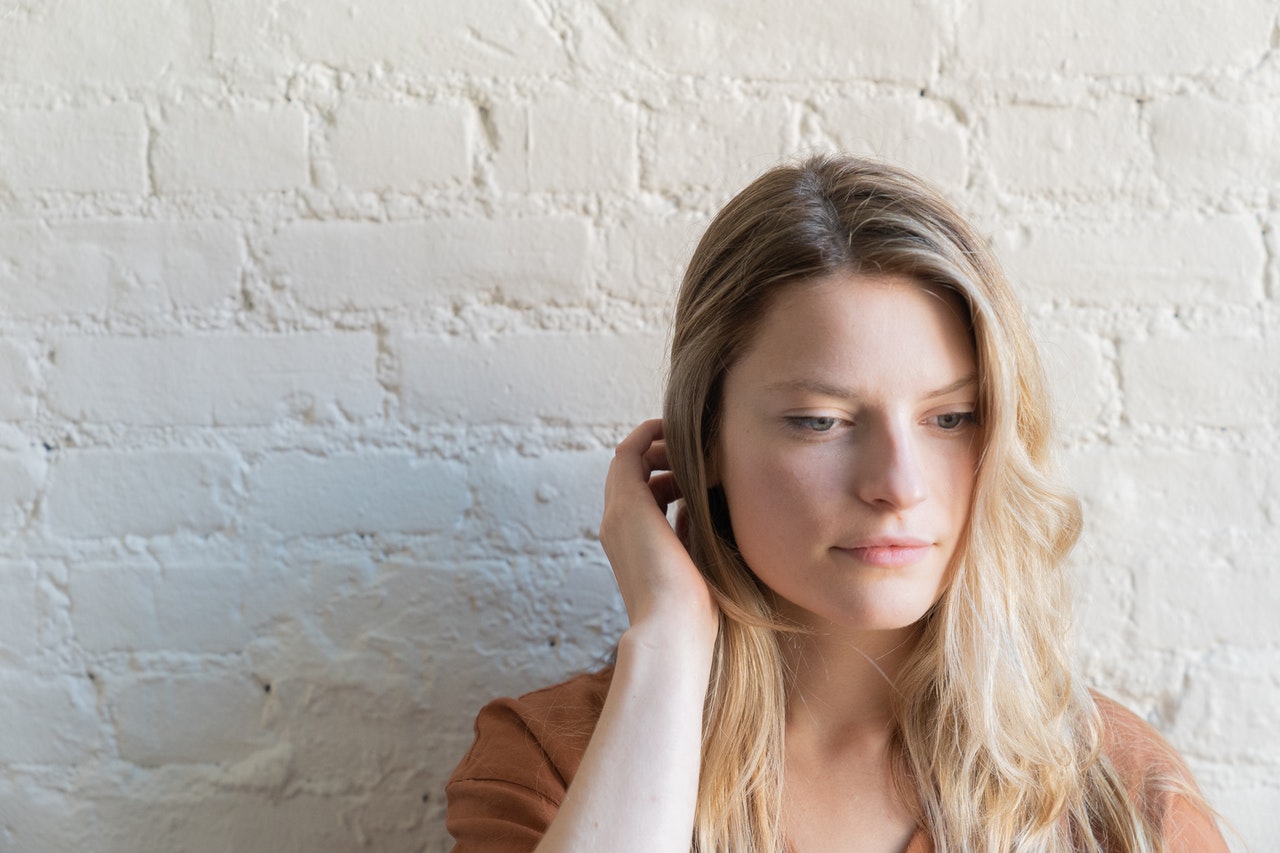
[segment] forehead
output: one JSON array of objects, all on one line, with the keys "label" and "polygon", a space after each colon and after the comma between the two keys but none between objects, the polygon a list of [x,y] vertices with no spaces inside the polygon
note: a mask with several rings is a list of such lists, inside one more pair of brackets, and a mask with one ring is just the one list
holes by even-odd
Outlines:
[{"label": "forehead", "polygon": [[904,275],[871,275],[847,273],[796,282],[783,287],[770,298],[731,373],[746,370],[771,381],[814,375],[881,374],[886,381],[950,381],[960,374],[974,372],[976,359],[966,311],[960,296]]}]

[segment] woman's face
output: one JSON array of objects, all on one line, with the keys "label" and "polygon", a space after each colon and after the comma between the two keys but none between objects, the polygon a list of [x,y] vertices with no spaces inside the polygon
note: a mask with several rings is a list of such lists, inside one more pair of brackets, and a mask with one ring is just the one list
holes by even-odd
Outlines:
[{"label": "woman's face", "polygon": [[902,628],[919,620],[942,594],[951,560],[968,517],[982,439],[975,417],[978,390],[975,348],[955,302],[904,276],[838,275],[786,286],[773,298],[747,349],[725,376],[720,432],[713,457],[713,474],[724,489],[735,540],[748,567],[777,595],[784,614],[816,629],[886,630]]}]

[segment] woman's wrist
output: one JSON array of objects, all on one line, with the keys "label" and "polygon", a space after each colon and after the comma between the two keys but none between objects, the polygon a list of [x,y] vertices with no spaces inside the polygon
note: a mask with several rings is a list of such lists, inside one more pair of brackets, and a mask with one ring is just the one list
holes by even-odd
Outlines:
[{"label": "woman's wrist", "polygon": [[704,674],[708,674],[718,632],[718,617],[713,614],[699,614],[671,615],[660,618],[653,618],[634,624],[625,631],[619,640],[618,653],[620,663],[625,657],[629,661],[658,663],[665,667],[689,667]]}]

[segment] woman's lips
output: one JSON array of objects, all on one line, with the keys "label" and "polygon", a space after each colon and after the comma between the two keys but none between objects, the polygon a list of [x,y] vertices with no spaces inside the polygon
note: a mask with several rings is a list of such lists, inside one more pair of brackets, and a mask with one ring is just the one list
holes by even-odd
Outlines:
[{"label": "woman's lips", "polygon": [[932,548],[932,543],[919,538],[879,538],[860,541],[846,547],[840,547],[836,549],[867,565],[892,568],[911,565],[923,559]]}]

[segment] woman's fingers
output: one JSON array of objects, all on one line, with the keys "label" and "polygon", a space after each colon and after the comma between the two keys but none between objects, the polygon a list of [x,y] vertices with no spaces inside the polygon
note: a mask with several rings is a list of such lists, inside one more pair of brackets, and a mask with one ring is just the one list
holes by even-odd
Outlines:
[{"label": "woman's fingers", "polygon": [[673,474],[669,472],[660,472],[652,475],[648,482],[649,488],[658,504],[664,509],[681,497],[680,490]]},{"label": "woman's fingers", "polygon": [[643,423],[630,433],[615,449],[615,459],[610,471],[611,478],[623,481],[635,478],[647,481],[655,500],[664,508],[681,496],[669,469],[669,462],[665,442],[662,438],[662,420],[654,419]]},{"label": "woman's fingers", "polygon": [[655,442],[663,438],[663,423],[661,419],[651,419],[643,422],[629,433],[617,446],[615,453],[619,455],[630,453],[641,454]]},{"label": "woman's fingers", "polygon": [[665,440],[657,439],[643,452],[643,459],[651,471],[665,470],[669,470],[670,468]]},{"label": "woman's fingers", "polygon": [[655,442],[661,436],[661,421],[646,421],[634,430],[616,446],[614,455],[606,482],[606,490],[618,486],[628,486],[637,481],[642,482],[647,479],[654,469],[646,457]]},{"label": "woman's fingers", "polygon": [[643,423],[629,434],[616,448],[615,456],[624,456],[638,453],[650,471],[669,470],[669,463],[665,440],[663,438],[663,427],[661,419],[654,419]]}]

